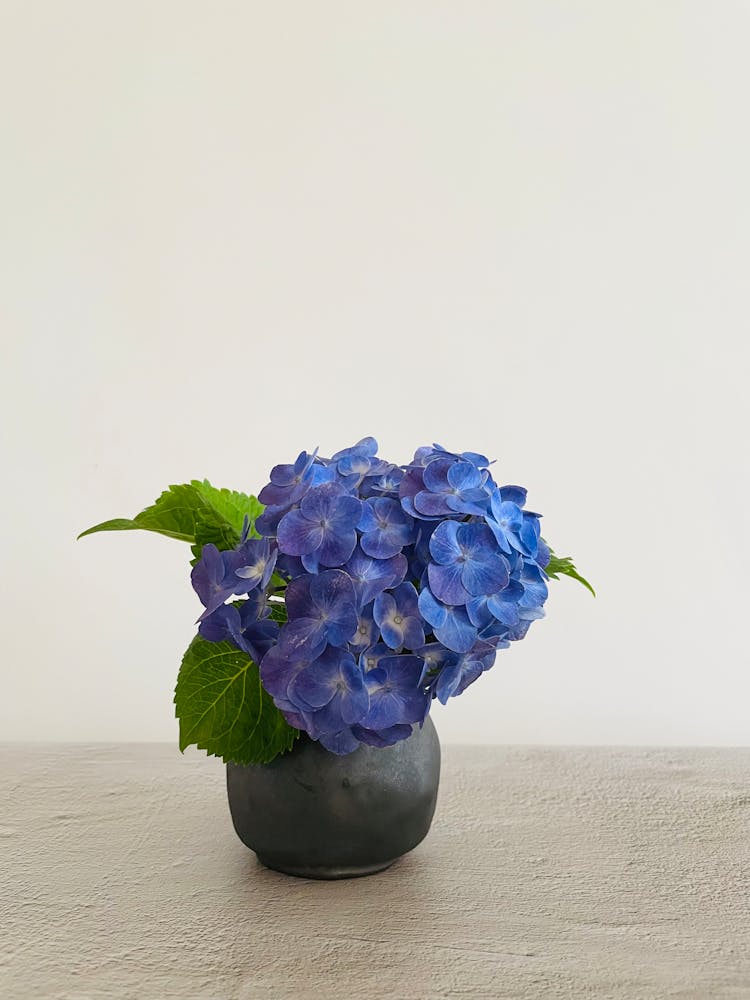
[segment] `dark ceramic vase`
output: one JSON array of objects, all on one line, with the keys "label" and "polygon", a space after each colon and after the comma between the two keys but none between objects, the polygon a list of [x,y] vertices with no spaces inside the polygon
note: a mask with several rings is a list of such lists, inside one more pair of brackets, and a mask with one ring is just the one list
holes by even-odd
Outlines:
[{"label": "dark ceramic vase", "polygon": [[379,749],[363,745],[349,755],[337,756],[302,734],[292,750],[265,765],[227,765],[227,784],[230,809],[236,833],[266,867],[302,878],[333,879],[362,876],[381,871],[425,839],[435,810],[440,772],[440,747],[436,729],[428,716],[423,729],[415,728],[411,737],[390,747]]}]

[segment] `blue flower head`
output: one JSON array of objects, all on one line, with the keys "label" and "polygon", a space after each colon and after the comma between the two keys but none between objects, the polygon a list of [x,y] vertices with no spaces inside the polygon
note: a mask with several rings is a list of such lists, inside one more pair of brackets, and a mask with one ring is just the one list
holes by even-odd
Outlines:
[{"label": "blue flower head", "polygon": [[230,642],[259,663],[261,682],[287,720],[333,753],[346,754],[361,746],[386,747],[408,737],[425,719],[435,698],[444,703],[457,696],[493,665],[497,651],[524,637],[532,621],[541,618],[547,595],[546,572],[551,552],[541,537],[539,515],[526,509],[526,492],[521,486],[496,486],[486,457],[474,451],[452,452],[437,444],[417,449],[411,462],[400,466],[379,458],[376,440],[367,437],[327,459],[303,450],[294,462],[274,466],[259,499],[267,506],[254,525],[261,538],[249,538],[247,524],[236,547],[225,552],[206,544],[192,574],[193,585],[204,606],[199,631],[206,640]]}]

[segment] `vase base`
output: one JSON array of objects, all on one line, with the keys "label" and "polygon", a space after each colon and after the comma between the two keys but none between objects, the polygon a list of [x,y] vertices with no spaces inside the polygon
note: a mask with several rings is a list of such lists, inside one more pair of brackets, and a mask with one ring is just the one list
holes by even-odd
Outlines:
[{"label": "vase base", "polygon": [[259,862],[265,867],[278,872],[300,878],[323,880],[333,880],[368,876],[385,870],[395,863],[397,858],[369,865],[336,865],[308,866],[292,864],[265,855],[257,854]]}]

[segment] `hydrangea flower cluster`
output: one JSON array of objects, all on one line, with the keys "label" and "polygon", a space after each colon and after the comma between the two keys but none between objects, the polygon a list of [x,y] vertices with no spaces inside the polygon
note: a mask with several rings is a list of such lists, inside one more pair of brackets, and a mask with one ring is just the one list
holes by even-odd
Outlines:
[{"label": "hydrangea flower cluster", "polygon": [[254,525],[261,538],[249,538],[247,527],[236,549],[221,552],[212,544],[205,545],[191,578],[205,609],[199,620],[200,635],[212,641],[230,641],[259,663],[261,682],[289,723],[337,754],[351,753],[362,743],[383,748],[409,736],[414,725],[423,724],[435,697],[443,704],[461,693],[494,663],[497,650],[523,638],[533,620],[543,617],[550,551],[540,536],[540,515],[525,509],[526,491],[518,486],[497,486],[485,457],[472,452],[452,453],[437,445],[419,448],[410,463],[400,467],[378,458],[376,441],[369,437],[327,459],[303,451],[293,464],[275,466],[258,498],[266,507]]}]

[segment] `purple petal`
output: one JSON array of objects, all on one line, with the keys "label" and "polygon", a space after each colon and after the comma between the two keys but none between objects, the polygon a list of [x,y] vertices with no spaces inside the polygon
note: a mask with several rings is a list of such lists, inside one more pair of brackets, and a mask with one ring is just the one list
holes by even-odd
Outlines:
[{"label": "purple petal", "polygon": [[336,501],[344,495],[342,487],[336,483],[325,483],[314,487],[305,495],[300,504],[300,508],[305,517],[317,523],[327,520]]},{"label": "purple petal", "polygon": [[375,747],[382,748],[393,745],[401,740],[405,739],[412,735],[413,727],[410,725],[396,725],[375,731],[358,725],[352,728],[352,732],[361,743]]},{"label": "purple petal", "polygon": [[318,741],[329,751],[338,755],[346,755],[358,749],[360,742],[358,738],[354,735],[352,729],[347,728],[337,733],[329,734],[321,734]]},{"label": "purple petal", "polygon": [[312,602],[311,587],[313,577],[305,575],[301,575],[290,581],[284,593],[285,603],[289,620],[309,616]]},{"label": "purple petal", "polygon": [[[454,513],[446,502],[446,498],[444,494],[434,493],[422,491],[413,498],[413,504],[416,511],[420,514],[431,517],[448,516]],[[402,506],[406,508],[402,500]]]},{"label": "purple petal", "polygon": [[318,709],[328,704],[336,693],[336,678],[327,672],[315,668],[320,660],[316,660],[305,669],[294,676],[288,687],[288,696],[294,703],[299,702],[302,708]]},{"label": "purple petal", "polygon": [[423,475],[424,485],[428,491],[440,493],[445,492],[450,488],[449,480],[451,468],[453,467],[453,460],[445,458],[440,458],[429,463],[424,470]]},{"label": "purple petal", "polygon": [[343,565],[351,556],[357,544],[357,537],[356,532],[353,528],[344,534],[326,534],[316,554],[322,566],[335,567]]},{"label": "purple petal", "polygon": [[281,630],[279,638],[279,651],[292,660],[306,659],[311,660],[319,656],[325,648],[326,644],[325,632],[319,619],[307,618],[303,617],[286,623]]},{"label": "purple petal", "polygon": [[373,609],[373,617],[378,626],[382,629],[384,623],[394,616],[397,612],[397,607],[395,599],[391,594],[385,593],[380,593],[374,602]]},{"label": "purple petal", "polygon": [[366,554],[376,559],[388,559],[399,554],[404,546],[409,543],[409,530],[401,525],[394,528],[386,530],[376,530],[362,534],[360,541],[361,547]]},{"label": "purple petal", "polygon": [[292,510],[282,518],[278,526],[277,535],[279,545],[284,553],[295,556],[299,556],[313,552],[320,547],[324,535],[324,531],[322,526],[307,519],[300,510]]}]

